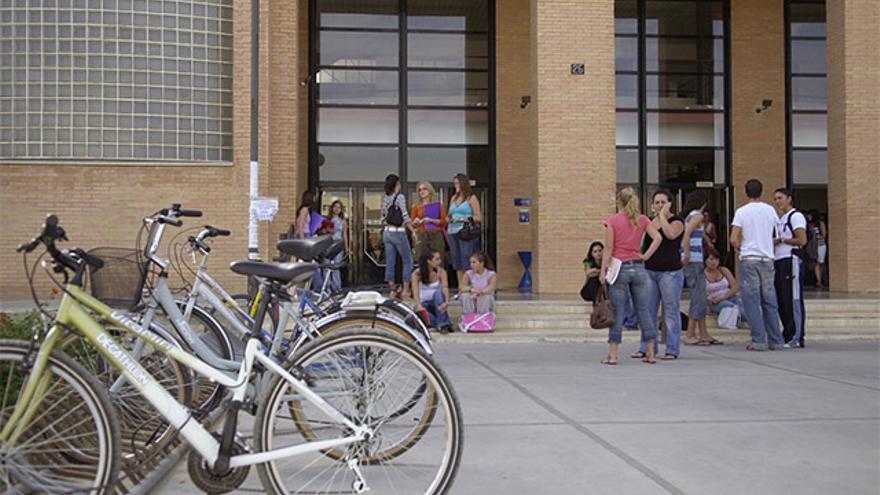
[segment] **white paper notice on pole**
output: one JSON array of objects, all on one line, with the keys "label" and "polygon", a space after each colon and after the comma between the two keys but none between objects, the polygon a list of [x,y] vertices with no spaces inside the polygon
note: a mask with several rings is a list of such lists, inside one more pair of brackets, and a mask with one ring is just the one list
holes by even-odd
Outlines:
[{"label": "white paper notice on pole", "polygon": [[277,213],[279,208],[277,198],[258,197],[252,200],[250,206],[251,212],[257,221],[271,221]]}]

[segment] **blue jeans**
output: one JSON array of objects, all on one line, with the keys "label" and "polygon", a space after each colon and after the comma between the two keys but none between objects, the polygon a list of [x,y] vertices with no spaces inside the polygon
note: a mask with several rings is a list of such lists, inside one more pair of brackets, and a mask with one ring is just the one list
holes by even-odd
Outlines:
[{"label": "blue jeans", "polygon": [[742,301],[739,295],[735,295],[728,299],[721,301],[717,303],[709,303],[709,311],[713,314],[720,314],[721,310],[728,307],[737,307],[740,312],[740,316],[745,315],[745,311],[743,306]]},{"label": "blue jeans", "polygon": [[752,347],[759,350],[772,349],[781,349],[784,345],[778,317],[778,308],[774,285],[774,260],[743,259],[741,263],[741,295],[745,317],[751,329]]},{"label": "blue jeans", "polygon": [[456,232],[455,234],[448,234],[450,248],[451,262],[454,270],[466,270],[470,269],[470,257],[480,249],[480,239],[466,240],[460,240]]},{"label": "blue jeans", "polygon": [[638,327],[638,316],[633,303],[632,297],[628,296],[627,295],[625,317],[623,321],[623,327],[629,329],[634,329]]},{"label": "blue jeans", "polygon": [[705,319],[707,311],[707,300],[706,283],[703,263],[699,262],[690,262],[683,269],[684,276],[688,287],[690,289],[688,317],[692,320],[701,320]]},{"label": "blue jeans", "polygon": [[[332,270],[327,273],[330,279],[328,285],[328,289],[332,292],[339,291],[342,287],[341,270]],[[345,256],[345,252],[341,252],[331,261],[335,264],[342,262]]]},{"label": "blue jeans", "polygon": [[[664,319],[666,330],[666,341],[665,354],[669,355],[678,356],[680,352],[681,331],[680,302],[683,286],[684,276],[682,270],[670,271],[658,271],[646,270],[650,282],[649,287],[649,311],[653,318],[655,327],[659,328],[658,321],[659,307],[662,299],[664,314]],[[640,347],[640,352],[647,353],[647,344],[643,341]],[[655,339],[654,348],[657,354],[658,343]]]},{"label": "blue jeans", "polygon": [[383,237],[386,261],[384,280],[390,283],[395,282],[395,272],[398,253],[402,259],[403,267],[403,280],[409,283],[413,269],[413,262],[411,249],[405,231],[394,231],[384,230]]},{"label": "blue jeans", "polygon": [[438,328],[442,326],[451,324],[449,316],[447,311],[440,311],[439,308],[445,301],[445,297],[442,290],[437,290],[434,295],[431,301],[422,301],[421,303],[428,313],[431,327]]},{"label": "blue jeans", "polygon": [[642,342],[649,342],[655,340],[657,336],[657,328],[649,310],[649,299],[650,283],[644,265],[640,263],[623,264],[616,281],[610,288],[610,297],[615,315],[615,323],[609,330],[608,343],[621,343],[623,324],[626,314],[626,307],[627,299],[631,297],[635,307],[642,336]]}]

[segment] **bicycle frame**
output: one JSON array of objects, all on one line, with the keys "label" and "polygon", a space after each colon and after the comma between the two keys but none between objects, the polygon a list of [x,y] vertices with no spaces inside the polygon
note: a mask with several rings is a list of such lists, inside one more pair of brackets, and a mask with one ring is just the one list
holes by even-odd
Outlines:
[{"label": "bicycle frame", "polygon": [[345,446],[363,440],[372,434],[369,428],[355,424],[322,398],[309,389],[307,384],[293,376],[263,352],[260,340],[253,338],[247,340],[244,359],[236,376],[231,376],[207,364],[139,325],[123,312],[111,308],[84,292],[80,286],[67,285],[54,323],[39,349],[33,368],[12,414],[0,433],[0,442],[8,446],[13,444],[27,428],[36,409],[50,385],[51,378],[45,371],[48,360],[65,326],[73,326],[82,332],[85,337],[153,406],[190,444],[212,467],[219,456],[220,444],[192,415],[188,408],[178,402],[121,346],[115,341],[85,308],[93,311],[113,324],[147,341],[156,348],[178,362],[232,390],[234,401],[242,401],[245,397],[254,363],[258,362],[270,372],[278,374],[306,400],[312,403],[330,419],[347,427],[353,434],[337,439],[316,441],[257,453],[242,454],[231,457],[229,467],[246,466],[291,456]]}]

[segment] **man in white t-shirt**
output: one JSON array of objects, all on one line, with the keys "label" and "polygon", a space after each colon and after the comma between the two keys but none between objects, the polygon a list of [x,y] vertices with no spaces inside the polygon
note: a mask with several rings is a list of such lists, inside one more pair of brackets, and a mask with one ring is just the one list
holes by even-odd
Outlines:
[{"label": "man in white t-shirt", "polygon": [[773,207],[761,201],[763,186],[757,179],[750,179],[744,186],[749,199],[748,203],[736,210],[731,228],[730,241],[734,248],[739,251],[741,297],[746,318],[750,326],[752,341],[745,349],[754,351],[775,350],[783,350],[784,343],[779,325],[777,301],[775,288],[774,251],[774,240],[777,236],[777,216]]},{"label": "man in white t-shirt", "polygon": [[775,240],[775,287],[780,317],[782,321],[783,337],[786,347],[795,348],[804,347],[804,318],[802,261],[795,250],[802,249],[807,242],[807,223],[805,215],[793,208],[791,192],[785,188],[778,188],[774,193],[774,204],[780,216],[776,223],[778,236]]}]

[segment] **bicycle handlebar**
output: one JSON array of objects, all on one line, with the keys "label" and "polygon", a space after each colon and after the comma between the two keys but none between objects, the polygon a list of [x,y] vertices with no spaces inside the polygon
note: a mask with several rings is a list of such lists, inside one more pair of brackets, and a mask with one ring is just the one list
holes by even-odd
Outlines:
[{"label": "bicycle handlebar", "polygon": [[53,214],[49,214],[44,222],[43,228],[41,233],[30,241],[18,246],[17,252],[31,252],[41,244],[45,245],[49,253],[52,257],[54,261],[64,267],[74,270],[78,270],[83,262],[96,268],[102,268],[104,263],[101,259],[90,254],[79,248],[75,248],[71,250],[59,250],[55,245],[56,240],[68,240],[64,229],[58,225],[58,217]]}]

